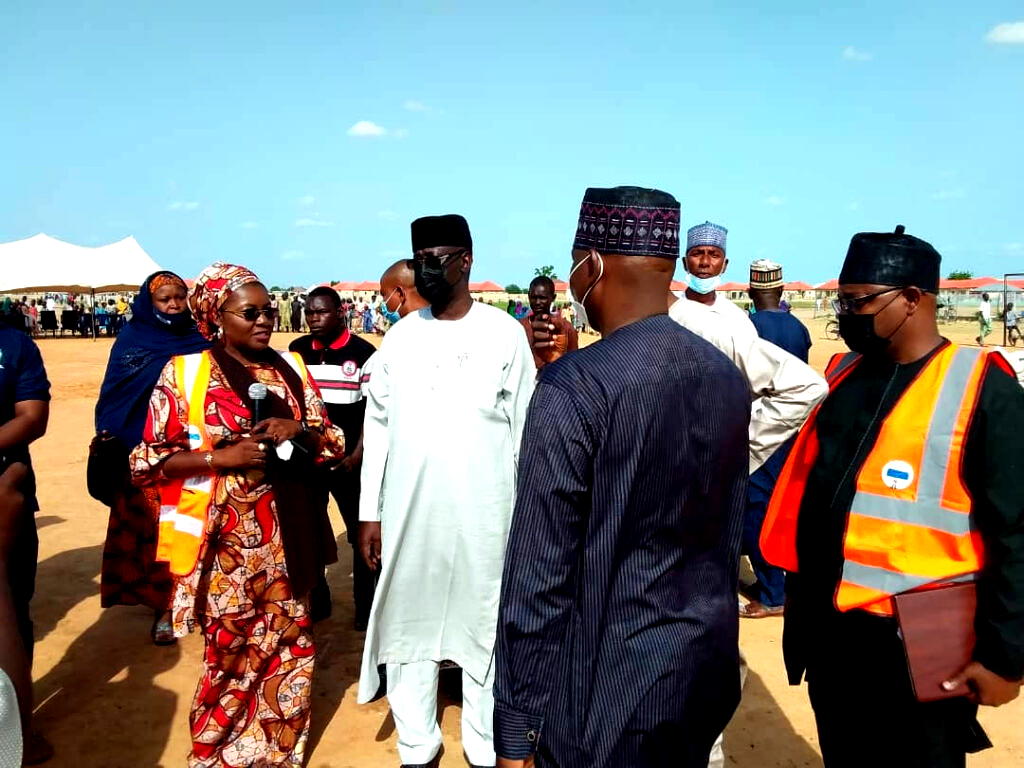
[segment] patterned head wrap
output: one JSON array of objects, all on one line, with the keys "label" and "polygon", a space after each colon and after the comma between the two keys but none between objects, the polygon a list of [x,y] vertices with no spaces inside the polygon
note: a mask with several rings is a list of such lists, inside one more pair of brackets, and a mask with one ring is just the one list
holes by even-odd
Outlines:
[{"label": "patterned head wrap", "polygon": [[771,289],[783,286],[782,267],[778,264],[767,259],[759,259],[751,263],[750,268],[750,287],[754,289]]},{"label": "patterned head wrap", "polygon": [[217,327],[213,322],[213,312],[221,308],[233,292],[245,285],[260,282],[259,278],[247,267],[216,262],[203,270],[197,278],[189,298],[189,304],[201,335],[212,340],[216,335]]},{"label": "patterned head wrap", "polygon": [[673,196],[660,190],[625,186],[612,188],[588,188],[582,202],[573,249],[593,249],[608,254],[662,257],[675,260],[679,254],[680,204]]},{"label": "patterned head wrap", "polygon": [[703,246],[712,246],[720,248],[724,253],[726,250],[727,228],[707,221],[703,224],[692,227],[688,231],[686,249],[688,253],[693,247]]},{"label": "patterned head wrap", "polygon": [[179,285],[187,290],[187,286],[182,278],[175,274],[170,272],[159,272],[150,278],[148,285],[149,291],[151,295],[161,288],[167,285]]}]

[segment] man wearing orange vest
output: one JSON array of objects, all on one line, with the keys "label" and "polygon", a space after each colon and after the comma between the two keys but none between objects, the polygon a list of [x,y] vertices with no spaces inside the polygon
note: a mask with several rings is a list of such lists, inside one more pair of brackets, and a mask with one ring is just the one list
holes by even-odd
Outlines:
[{"label": "man wearing orange vest", "polygon": [[[840,277],[836,306],[841,336],[853,352],[833,358],[826,372],[831,392],[801,430],[771,499],[760,541],[766,560],[789,571],[783,649],[791,685],[806,676],[825,766],[964,767],[965,754],[991,746],[976,719],[978,704],[999,706],[1018,696],[1024,663],[1024,460],[1004,449],[1024,435],[1024,394],[1001,355],[953,344],[939,335],[935,319],[941,257],[929,243],[905,234],[902,225],[893,233],[861,233],[853,236]],[[893,608],[893,595],[969,580],[977,581],[976,643],[971,664],[940,686],[957,697],[920,703],[913,690]]]}]

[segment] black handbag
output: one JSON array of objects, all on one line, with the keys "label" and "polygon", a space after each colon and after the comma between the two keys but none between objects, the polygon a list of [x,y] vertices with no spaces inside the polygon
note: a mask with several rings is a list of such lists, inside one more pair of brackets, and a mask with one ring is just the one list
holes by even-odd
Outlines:
[{"label": "black handbag", "polygon": [[128,478],[129,468],[128,464],[129,450],[120,439],[108,433],[98,433],[90,443],[87,470],[87,485],[90,496],[107,506],[113,506],[116,493],[124,488]]}]

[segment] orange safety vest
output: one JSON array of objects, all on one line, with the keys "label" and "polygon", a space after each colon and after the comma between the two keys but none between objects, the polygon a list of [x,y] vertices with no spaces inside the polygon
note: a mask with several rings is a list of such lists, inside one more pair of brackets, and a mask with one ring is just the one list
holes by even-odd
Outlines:
[{"label": "orange safety vest", "polygon": [[[208,514],[215,487],[216,475],[204,474],[186,478],[163,478],[158,485],[160,504],[156,561],[168,562],[170,572],[178,577],[188,575],[195,569],[205,534]],[[208,350],[199,353],[173,357],[176,390],[184,396],[188,415],[187,432],[191,451],[210,451],[214,448],[206,426],[206,397],[211,376],[212,358]],[[305,386],[308,381],[306,366],[297,353],[282,353],[282,357],[297,371]]]},{"label": "orange safety vest", "polygon": [[[859,609],[883,615],[893,615],[892,595],[974,578],[984,564],[984,547],[972,515],[973,502],[961,476],[964,443],[975,410],[988,352],[949,345],[932,357],[895,404],[858,473],[843,542],[844,565],[834,602],[839,611]],[[815,409],[799,434],[778,479],[760,536],[761,551],[767,561],[790,572],[799,571],[796,548],[798,518],[810,471],[818,454]],[[860,362],[862,356],[852,353],[834,356],[825,372],[832,391]]]}]

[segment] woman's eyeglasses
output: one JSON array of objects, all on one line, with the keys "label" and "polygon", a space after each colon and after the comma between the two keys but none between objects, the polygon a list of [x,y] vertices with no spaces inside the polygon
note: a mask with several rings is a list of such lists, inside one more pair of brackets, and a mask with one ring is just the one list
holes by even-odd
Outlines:
[{"label": "woman's eyeglasses", "polygon": [[261,308],[249,307],[241,311],[233,310],[221,310],[224,312],[238,316],[251,323],[256,322],[262,316],[269,320],[274,320],[276,310],[271,307]]}]

